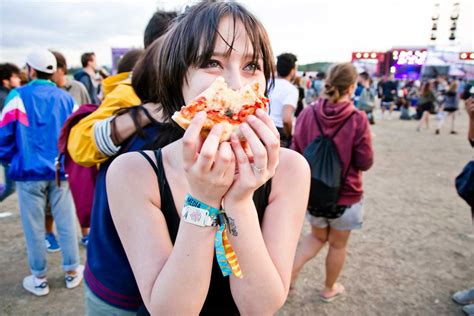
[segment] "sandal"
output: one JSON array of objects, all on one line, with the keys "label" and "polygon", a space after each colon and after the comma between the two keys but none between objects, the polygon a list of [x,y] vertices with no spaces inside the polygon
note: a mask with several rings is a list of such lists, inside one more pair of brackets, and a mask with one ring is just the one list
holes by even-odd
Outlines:
[{"label": "sandal", "polygon": [[338,283],[335,284],[335,289],[331,291],[329,295],[324,293],[324,289],[320,294],[320,297],[323,302],[329,303],[333,301],[342,295],[345,291],[345,290],[344,286]]}]

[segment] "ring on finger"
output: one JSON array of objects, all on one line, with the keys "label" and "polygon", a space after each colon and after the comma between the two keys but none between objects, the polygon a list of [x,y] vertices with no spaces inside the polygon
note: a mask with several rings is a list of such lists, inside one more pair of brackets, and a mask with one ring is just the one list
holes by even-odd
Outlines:
[{"label": "ring on finger", "polygon": [[266,168],[264,167],[262,167],[260,168],[255,165],[252,165],[252,169],[253,168],[255,172],[259,173],[263,173],[264,172]]}]

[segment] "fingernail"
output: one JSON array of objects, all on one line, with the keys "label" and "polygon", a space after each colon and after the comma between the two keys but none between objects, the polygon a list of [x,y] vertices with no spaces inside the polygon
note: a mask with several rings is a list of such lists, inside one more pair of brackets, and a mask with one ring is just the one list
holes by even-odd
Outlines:
[{"label": "fingernail", "polygon": [[262,115],[266,112],[261,109],[259,107],[256,111],[256,114],[258,115]]},{"label": "fingernail", "polygon": [[249,115],[247,118],[248,121],[250,122],[254,122],[256,119],[257,118],[253,115]]},{"label": "fingernail", "polygon": [[196,115],[199,119],[206,117],[204,116],[207,116],[206,112],[202,111],[200,112]]},{"label": "fingernail", "polygon": [[243,123],[240,125],[240,129],[243,130],[248,130],[250,128],[248,124],[247,123]]}]

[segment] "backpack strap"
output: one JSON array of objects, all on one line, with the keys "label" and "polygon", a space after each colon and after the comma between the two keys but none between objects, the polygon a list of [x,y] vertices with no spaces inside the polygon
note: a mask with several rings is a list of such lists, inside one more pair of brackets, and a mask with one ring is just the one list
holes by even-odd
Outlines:
[{"label": "backpack strap", "polygon": [[345,125],[350,119],[357,111],[358,110],[355,110],[349,115],[348,116],[339,126],[336,130],[330,137],[330,139],[333,139],[338,133]]},{"label": "backpack strap", "polygon": [[[316,122],[316,124],[321,135],[325,137],[325,135],[321,127],[318,117],[316,113],[316,105],[314,105],[313,108],[313,115]],[[326,102],[325,100],[324,102]]]}]

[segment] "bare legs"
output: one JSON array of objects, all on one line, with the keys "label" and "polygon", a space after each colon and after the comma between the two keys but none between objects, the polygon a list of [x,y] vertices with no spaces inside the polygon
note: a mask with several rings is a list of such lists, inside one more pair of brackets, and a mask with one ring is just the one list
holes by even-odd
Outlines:
[{"label": "bare legs", "polygon": [[429,128],[429,118],[430,114],[429,111],[423,111],[423,113],[419,123],[417,127],[417,131],[421,131],[420,130],[423,125],[423,123],[425,124],[427,129]]},{"label": "bare legs", "polygon": [[451,119],[451,129],[450,133],[453,134],[457,134],[457,132],[455,130],[455,122],[456,112],[444,112],[446,113],[446,117],[440,120],[437,127],[436,134],[439,134],[441,129],[444,124],[445,120],[448,120],[450,117]]},{"label": "bare legs", "polygon": [[295,284],[298,276],[301,270],[306,263],[314,257],[315,257],[325,244],[328,239],[329,227],[323,228],[317,228],[311,225],[311,233],[307,234],[302,240],[296,252],[293,267],[291,283],[292,288]]},{"label": "bare legs", "polygon": [[341,231],[329,228],[330,227],[320,228],[312,227],[312,232],[304,237],[296,253],[293,267],[292,280],[291,284],[294,285],[299,274],[304,264],[314,257],[315,257],[325,244],[327,241],[329,244],[329,250],[326,259],[326,275],[325,288],[322,294],[325,296],[330,296],[336,289],[336,282],[341,272],[344,265],[348,240],[351,231]]}]

